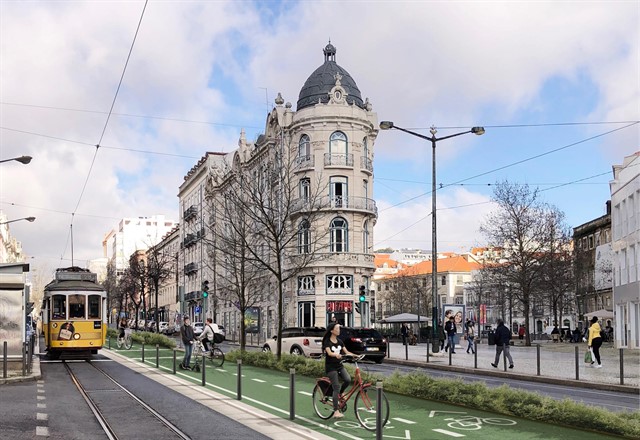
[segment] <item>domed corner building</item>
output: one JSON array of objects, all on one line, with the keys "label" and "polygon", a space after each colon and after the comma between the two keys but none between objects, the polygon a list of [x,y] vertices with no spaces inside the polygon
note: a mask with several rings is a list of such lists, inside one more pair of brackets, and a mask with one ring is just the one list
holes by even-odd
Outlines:
[{"label": "domed corner building", "polygon": [[[377,208],[373,196],[373,146],[378,130],[377,117],[367,99],[363,100],[356,82],[346,70],[336,63],[336,49],[330,42],[324,49],[324,63],[309,76],[300,90],[296,110],[278,94],[274,107],[267,116],[264,132],[253,142],[247,140],[242,130],[236,151],[219,156],[209,152],[203,166],[211,170],[208,191],[212,194],[211,213],[221,209],[218,201],[224,198],[225,186],[234,170],[246,169],[254,182],[270,176],[280,182],[287,182],[284,193],[292,193],[285,208],[290,230],[289,238],[295,237],[285,251],[285,263],[292,276],[284,283],[283,314],[283,327],[325,327],[333,320],[347,326],[370,326],[372,313],[371,281],[375,268],[372,247],[374,226],[377,219]],[[247,290],[262,299],[251,307],[258,323],[255,329],[262,337],[269,338],[278,333],[278,288],[272,276],[267,273],[251,280]],[[216,276],[209,267],[202,279],[216,280],[217,304],[212,304],[214,320],[233,332],[239,328],[241,318],[234,299],[224,297],[223,273]],[[359,300],[361,285],[367,294],[363,308]],[[186,292],[198,288],[194,281],[193,286],[187,286]],[[183,203],[185,211],[190,203]]]},{"label": "domed corner building", "polygon": [[[373,147],[378,131],[377,116],[368,100],[364,100],[354,78],[336,62],[336,48],[329,42],[323,50],[324,62],[307,78],[299,93],[296,112],[291,112],[289,103],[282,107],[283,100],[279,95],[273,115],[277,115],[289,140],[293,178],[298,181],[301,208],[305,206],[305,197],[317,198],[322,209],[309,223],[304,208],[292,212],[291,221],[299,227],[298,252],[305,252],[305,242],[316,248],[315,255],[311,262],[285,290],[291,297],[285,307],[285,325],[324,327],[333,320],[347,326],[369,326],[372,321],[374,300],[371,296],[371,281],[375,269],[373,250],[373,228],[377,219],[377,208],[373,196]],[[366,292],[366,302],[362,308],[359,300],[362,285]]]}]

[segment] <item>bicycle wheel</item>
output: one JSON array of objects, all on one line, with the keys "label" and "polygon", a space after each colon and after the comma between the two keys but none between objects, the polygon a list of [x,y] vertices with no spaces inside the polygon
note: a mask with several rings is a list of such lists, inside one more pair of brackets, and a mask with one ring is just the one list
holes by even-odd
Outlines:
[{"label": "bicycle wheel", "polygon": [[116,341],[117,348],[120,349],[122,348],[124,342],[123,339],[124,338],[118,337]]},{"label": "bicycle wheel", "polygon": [[325,396],[323,391],[317,383],[314,388],[312,396],[313,402],[313,406],[316,413],[321,419],[325,420],[330,418],[334,413],[332,398],[329,396]]},{"label": "bicycle wheel", "polygon": [[219,349],[215,347],[208,353],[207,357],[214,368],[221,368],[224,363],[224,353]]},{"label": "bicycle wheel", "polygon": [[372,431],[376,431],[376,412],[379,406],[382,413],[382,427],[386,424],[389,418],[389,403],[386,395],[382,392],[382,401],[378,403],[377,394],[377,389],[371,386],[364,387],[356,396],[354,408],[356,417],[362,426],[366,429]]},{"label": "bicycle wheel", "polygon": [[124,345],[127,350],[132,348],[132,337],[129,335],[125,337],[124,341]]}]

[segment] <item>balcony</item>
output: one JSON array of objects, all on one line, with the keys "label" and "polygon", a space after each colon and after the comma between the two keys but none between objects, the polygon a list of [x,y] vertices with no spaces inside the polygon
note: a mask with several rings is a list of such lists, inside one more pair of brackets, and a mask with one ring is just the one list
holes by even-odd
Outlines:
[{"label": "balcony", "polygon": [[366,157],[361,157],[360,160],[360,169],[366,172],[370,175],[373,173],[373,167],[372,160]]},{"label": "balcony", "polygon": [[197,238],[195,234],[187,234],[183,242],[183,246],[188,248],[189,247],[193,245],[197,242]]},{"label": "balcony", "polygon": [[347,196],[323,196],[315,200],[315,204],[309,198],[301,198],[293,200],[291,208],[292,214],[301,213],[318,210],[339,210],[356,211],[371,214],[377,218],[378,212],[375,200],[363,197]]},{"label": "balcony", "polygon": [[[328,267],[333,266],[356,267],[363,267],[371,269],[375,269],[374,260],[374,255],[370,254],[350,252],[341,253],[325,252],[317,252],[313,255],[313,259],[308,263],[308,267]],[[295,265],[299,259],[308,258],[308,255],[291,255],[290,259],[294,260]]]},{"label": "balcony", "polygon": [[341,154],[325,153],[324,156],[324,166],[347,167],[353,167],[354,163],[353,154]]},{"label": "balcony", "polygon": [[197,207],[193,205],[191,205],[188,209],[183,212],[183,217],[184,221],[188,221],[196,217],[197,213]]},{"label": "balcony", "polygon": [[305,156],[300,156],[296,157],[294,164],[294,171],[297,172],[306,170],[314,168],[315,164],[314,156],[310,155]]},{"label": "balcony", "polygon": [[184,271],[186,275],[193,274],[191,273],[196,273],[198,269],[196,263],[190,263],[184,266]]}]

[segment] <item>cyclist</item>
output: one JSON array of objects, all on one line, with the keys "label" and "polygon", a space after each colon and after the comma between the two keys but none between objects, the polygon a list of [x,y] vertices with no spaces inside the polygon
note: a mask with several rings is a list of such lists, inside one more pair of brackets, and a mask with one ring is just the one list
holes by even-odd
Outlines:
[{"label": "cyclist", "polygon": [[[342,363],[343,355],[354,356],[345,347],[343,341],[339,339],[341,325],[332,321],[328,326],[322,342],[323,353],[325,354],[325,370],[327,375],[331,380],[333,392],[333,400],[334,418],[341,418],[345,416],[339,411],[339,403],[340,397],[344,391],[351,383],[351,377]],[[342,378],[342,385],[340,385],[340,378]]]},{"label": "cyclist", "polygon": [[125,318],[123,318],[120,320],[119,327],[119,338],[124,339],[125,337],[125,330],[127,327],[127,322]]},{"label": "cyclist", "polygon": [[193,348],[194,334],[193,328],[190,324],[190,319],[187,315],[183,319],[183,325],[180,330],[182,342],[183,342],[185,350],[185,354],[181,366],[184,369],[190,369],[190,360]]},{"label": "cyclist", "polygon": [[209,342],[213,343],[214,339],[214,334],[219,333],[219,329],[217,324],[213,323],[212,318],[206,318],[206,324],[203,331],[199,337],[196,338],[200,341],[202,341],[205,351],[209,351],[210,347],[209,346]]}]

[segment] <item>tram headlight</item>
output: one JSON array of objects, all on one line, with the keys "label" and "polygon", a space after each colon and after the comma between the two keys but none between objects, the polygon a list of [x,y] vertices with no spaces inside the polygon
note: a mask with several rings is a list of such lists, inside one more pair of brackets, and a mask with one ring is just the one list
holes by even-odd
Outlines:
[{"label": "tram headlight", "polygon": [[80,335],[79,333],[75,333],[73,336],[74,339],[76,340],[80,339]]}]

